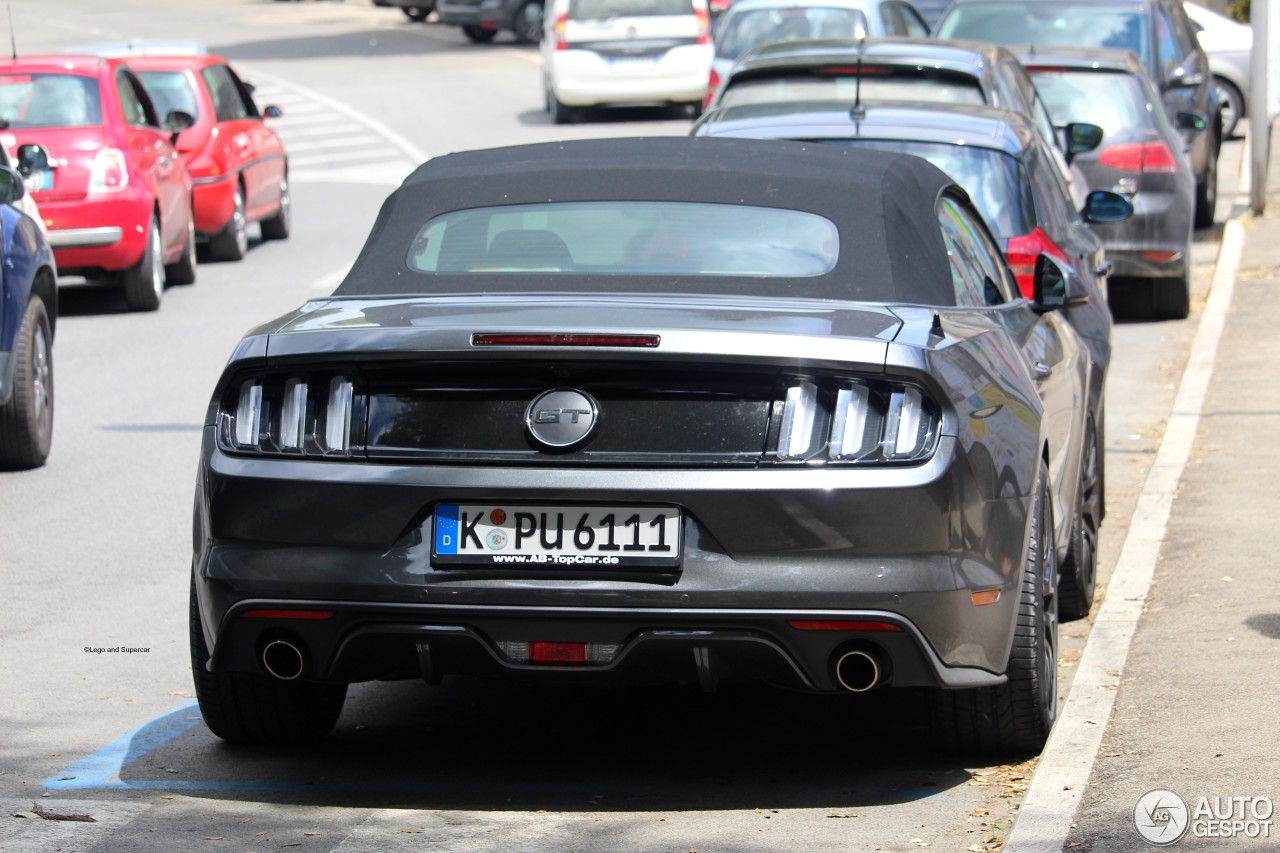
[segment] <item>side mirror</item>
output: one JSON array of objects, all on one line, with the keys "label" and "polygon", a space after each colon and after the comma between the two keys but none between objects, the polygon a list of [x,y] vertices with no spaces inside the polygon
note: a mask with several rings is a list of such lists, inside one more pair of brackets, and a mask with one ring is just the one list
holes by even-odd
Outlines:
[{"label": "side mirror", "polygon": [[1176,114],[1175,122],[1175,126],[1177,130],[1185,132],[1197,133],[1201,132],[1207,128],[1208,124],[1207,120],[1203,117],[1194,113],[1184,112],[1180,112]]},{"label": "side mirror", "polygon": [[284,116],[284,110],[280,107],[276,105],[267,105],[262,112],[263,116],[267,118],[280,118]]},{"label": "side mirror", "polygon": [[1194,88],[1199,86],[1204,83],[1206,78],[1203,73],[1195,71],[1189,71],[1180,67],[1175,69],[1168,75],[1167,84],[1170,87],[1185,88]]},{"label": "side mirror", "polygon": [[171,132],[170,143],[176,147],[180,134],[191,127],[195,125],[195,117],[186,112],[178,110],[173,110],[168,113],[165,118],[165,127]]},{"label": "side mirror", "polygon": [[1100,190],[1091,192],[1087,197],[1082,213],[1083,218],[1088,222],[1102,224],[1120,222],[1126,220],[1131,217],[1134,211],[1133,205],[1121,195],[1113,192]]},{"label": "side mirror", "polygon": [[1085,123],[1070,123],[1065,126],[1064,132],[1066,147],[1066,158],[1069,164],[1076,155],[1096,149],[1101,144],[1104,134],[1103,128],[1095,124]]},{"label": "side mirror", "polygon": [[50,165],[47,151],[40,144],[28,143],[20,146],[17,150],[17,156],[18,170],[22,176],[27,176],[36,171],[44,171],[50,169]]},{"label": "side mirror", "polygon": [[1034,274],[1034,304],[1036,308],[1045,311],[1054,310],[1066,306],[1069,300],[1068,283],[1070,276],[1068,271],[1059,260],[1045,253],[1037,255]]},{"label": "side mirror", "polygon": [[0,166],[0,203],[12,203],[21,199],[26,193],[24,178],[14,168],[7,166]]}]

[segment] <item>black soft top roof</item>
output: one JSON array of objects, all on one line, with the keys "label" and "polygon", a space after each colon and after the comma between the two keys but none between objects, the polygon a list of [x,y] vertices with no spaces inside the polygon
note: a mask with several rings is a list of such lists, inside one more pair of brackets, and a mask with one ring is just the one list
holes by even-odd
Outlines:
[{"label": "black soft top roof", "polygon": [[[526,292],[684,293],[750,295],[949,305],[955,300],[949,264],[938,226],[936,203],[943,191],[964,195],[949,177],[925,161],[912,156],[807,143],[740,139],[672,137],[570,141],[472,151],[441,156],[419,167],[385,202],[366,244],[335,296],[471,294]],[[411,270],[406,259],[415,238],[426,221],[452,210],[530,203],[603,200],[725,203],[799,210],[826,216],[839,228],[841,248],[836,268],[824,275],[800,278],[646,275],[579,275],[534,271],[519,275],[496,273],[424,273]]]}]

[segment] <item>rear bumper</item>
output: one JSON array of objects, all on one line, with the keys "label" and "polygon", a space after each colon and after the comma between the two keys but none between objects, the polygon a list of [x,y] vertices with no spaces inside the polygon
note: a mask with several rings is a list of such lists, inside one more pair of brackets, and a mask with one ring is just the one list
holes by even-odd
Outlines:
[{"label": "rear bumper", "polygon": [[[306,645],[307,677],[345,682],[454,672],[630,681],[748,678],[816,691],[834,690],[832,654],[851,643],[869,643],[885,657],[895,686],[967,687],[999,683],[1008,661],[1018,595],[1018,568],[1024,565],[1029,498],[980,499],[955,439],[945,436],[929,462],[897,470],[714,470],[684,471],[468,467],[266,460],[224,454],[208,429],[196,495],[194,575],[204,632],[217,669],[258,672],[261,647],[283,631]],[[513,567],[468,568],[432,562],[434,505],[467,501],[621,505],[640,503],[679,506],[684,519],[681,562],[676,569]],[[496,642],[590,642],[620,647],[609,664],[574,667],[525,666],[503,657]],[[801,631],[787,624],[789,619],[880,620],[902,628],[893,632]],[[333,616],[318,620],[242,617],[246,610],[332,610]],[[973,591],[1000,589],[997,602],[975,607]]]},{"label": "rear bumper", "polygon": [[460,26],[480,26],[491,29],[511,29],[513,14],[500,0],[487,0],[477,4],[439,3],[435,9],[441,23]]},{"label": "rear bumper", "polygon": [[701,103],[706,92],[711,70],[712,48],[708,45],[693,45],[672,48],[649,68],[642,71],[620,71],[595,52],[582,50],[559,51],[552,57],[551,86],[558,100],[567,106],[582,107],[612,104],[675,103]]},{"label": "rear bumper", "polygon": [[119,271],[135,265],[142,256],[145,247],[146,233],[154,208],[153,199],[130,188],[116,196],[102,199],[88,198],[76,201],[39,201],[40,211],[46,223],[48,238],[60,273],[75,274],[81,271]]}]

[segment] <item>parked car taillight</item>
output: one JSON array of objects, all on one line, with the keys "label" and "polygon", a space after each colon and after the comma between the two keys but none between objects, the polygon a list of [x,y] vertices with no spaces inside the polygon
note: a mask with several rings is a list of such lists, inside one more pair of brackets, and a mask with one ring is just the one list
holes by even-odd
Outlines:
[{"label": "parked car taillight", "polygon": [[1068,256],[1038,227],[1028,234],[1010,238],[1006,251],[1007,260],[1023,296],[1029,299],[1034,298],[1034,275],[1037,257],[1042,253],[1046,253],[1066,263]]},{"label": "parked car taillight", "polygon": [[1168,146],[1161,142],[1147,142],[1145,143],[1122,143],[1109,146],[1100,152],[1097,159],[1100,164],[1123,170],[1144,173],[1170,174],[1178,172],[1177,161]]},{"label": "parked car taillight", "polygon": [[697,45],[703,45],[710,44],[710,28],[709,13],[705,10],[695,10],[694,14],[698,24],[698,30]]},{"label": "parked car taillight", "polygon": [[872,380],[816,380],[807,378],[797,380],[785,390],[776,452],[779,462],[827,461],[833,463],[872,463],[921,461],[933,453],[941,422],[939,408],[921,388],[903,383]]},{"label": "parked car taillight", "polygon": [[129,178],[127,163],[123,151],[112,148],[105,148],[98,151],[92,165],[88,188],[89,193],[102,193],[117,192],[127,187]]},{"label": "parked car taillight", "polygon": [[720,83],[720,78],[714,67],[710,73],[707,90],[704,96],[702,107],[704,111],[709,109],[712,101]]},{"label": "parked car taillight", "polygon": [[567,25],[568,17],[568,13],[561,13],[555,18],[553,30],[555,39],[555,50],[559,51],[568,49],[568,45],[565,37],[565,32]]},{"label": "parked car taillight", "polygon": [[[251,379],[242,382],[220,412],[218,428],[219,441],[225,449],[242,452],[337,457],[348,457],[351,451],[353,419],[357,408],[364,411],[364,398],[356,396],[351,378],[344,374]],[[362,414],[355,424],[363,424]]]}]

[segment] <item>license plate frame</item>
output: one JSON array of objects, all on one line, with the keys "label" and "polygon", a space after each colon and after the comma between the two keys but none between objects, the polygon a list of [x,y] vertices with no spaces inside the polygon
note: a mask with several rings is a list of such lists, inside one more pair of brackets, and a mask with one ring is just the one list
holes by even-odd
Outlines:
[{"label": "license plate frame", "polygon": [[432,517],[432,563],[442,565],[499,568],[531,568],[562,571],[625,570],[634,568],[675,570],[681,563],[684,514],[675,506],[547,504],[438,504]]}]

